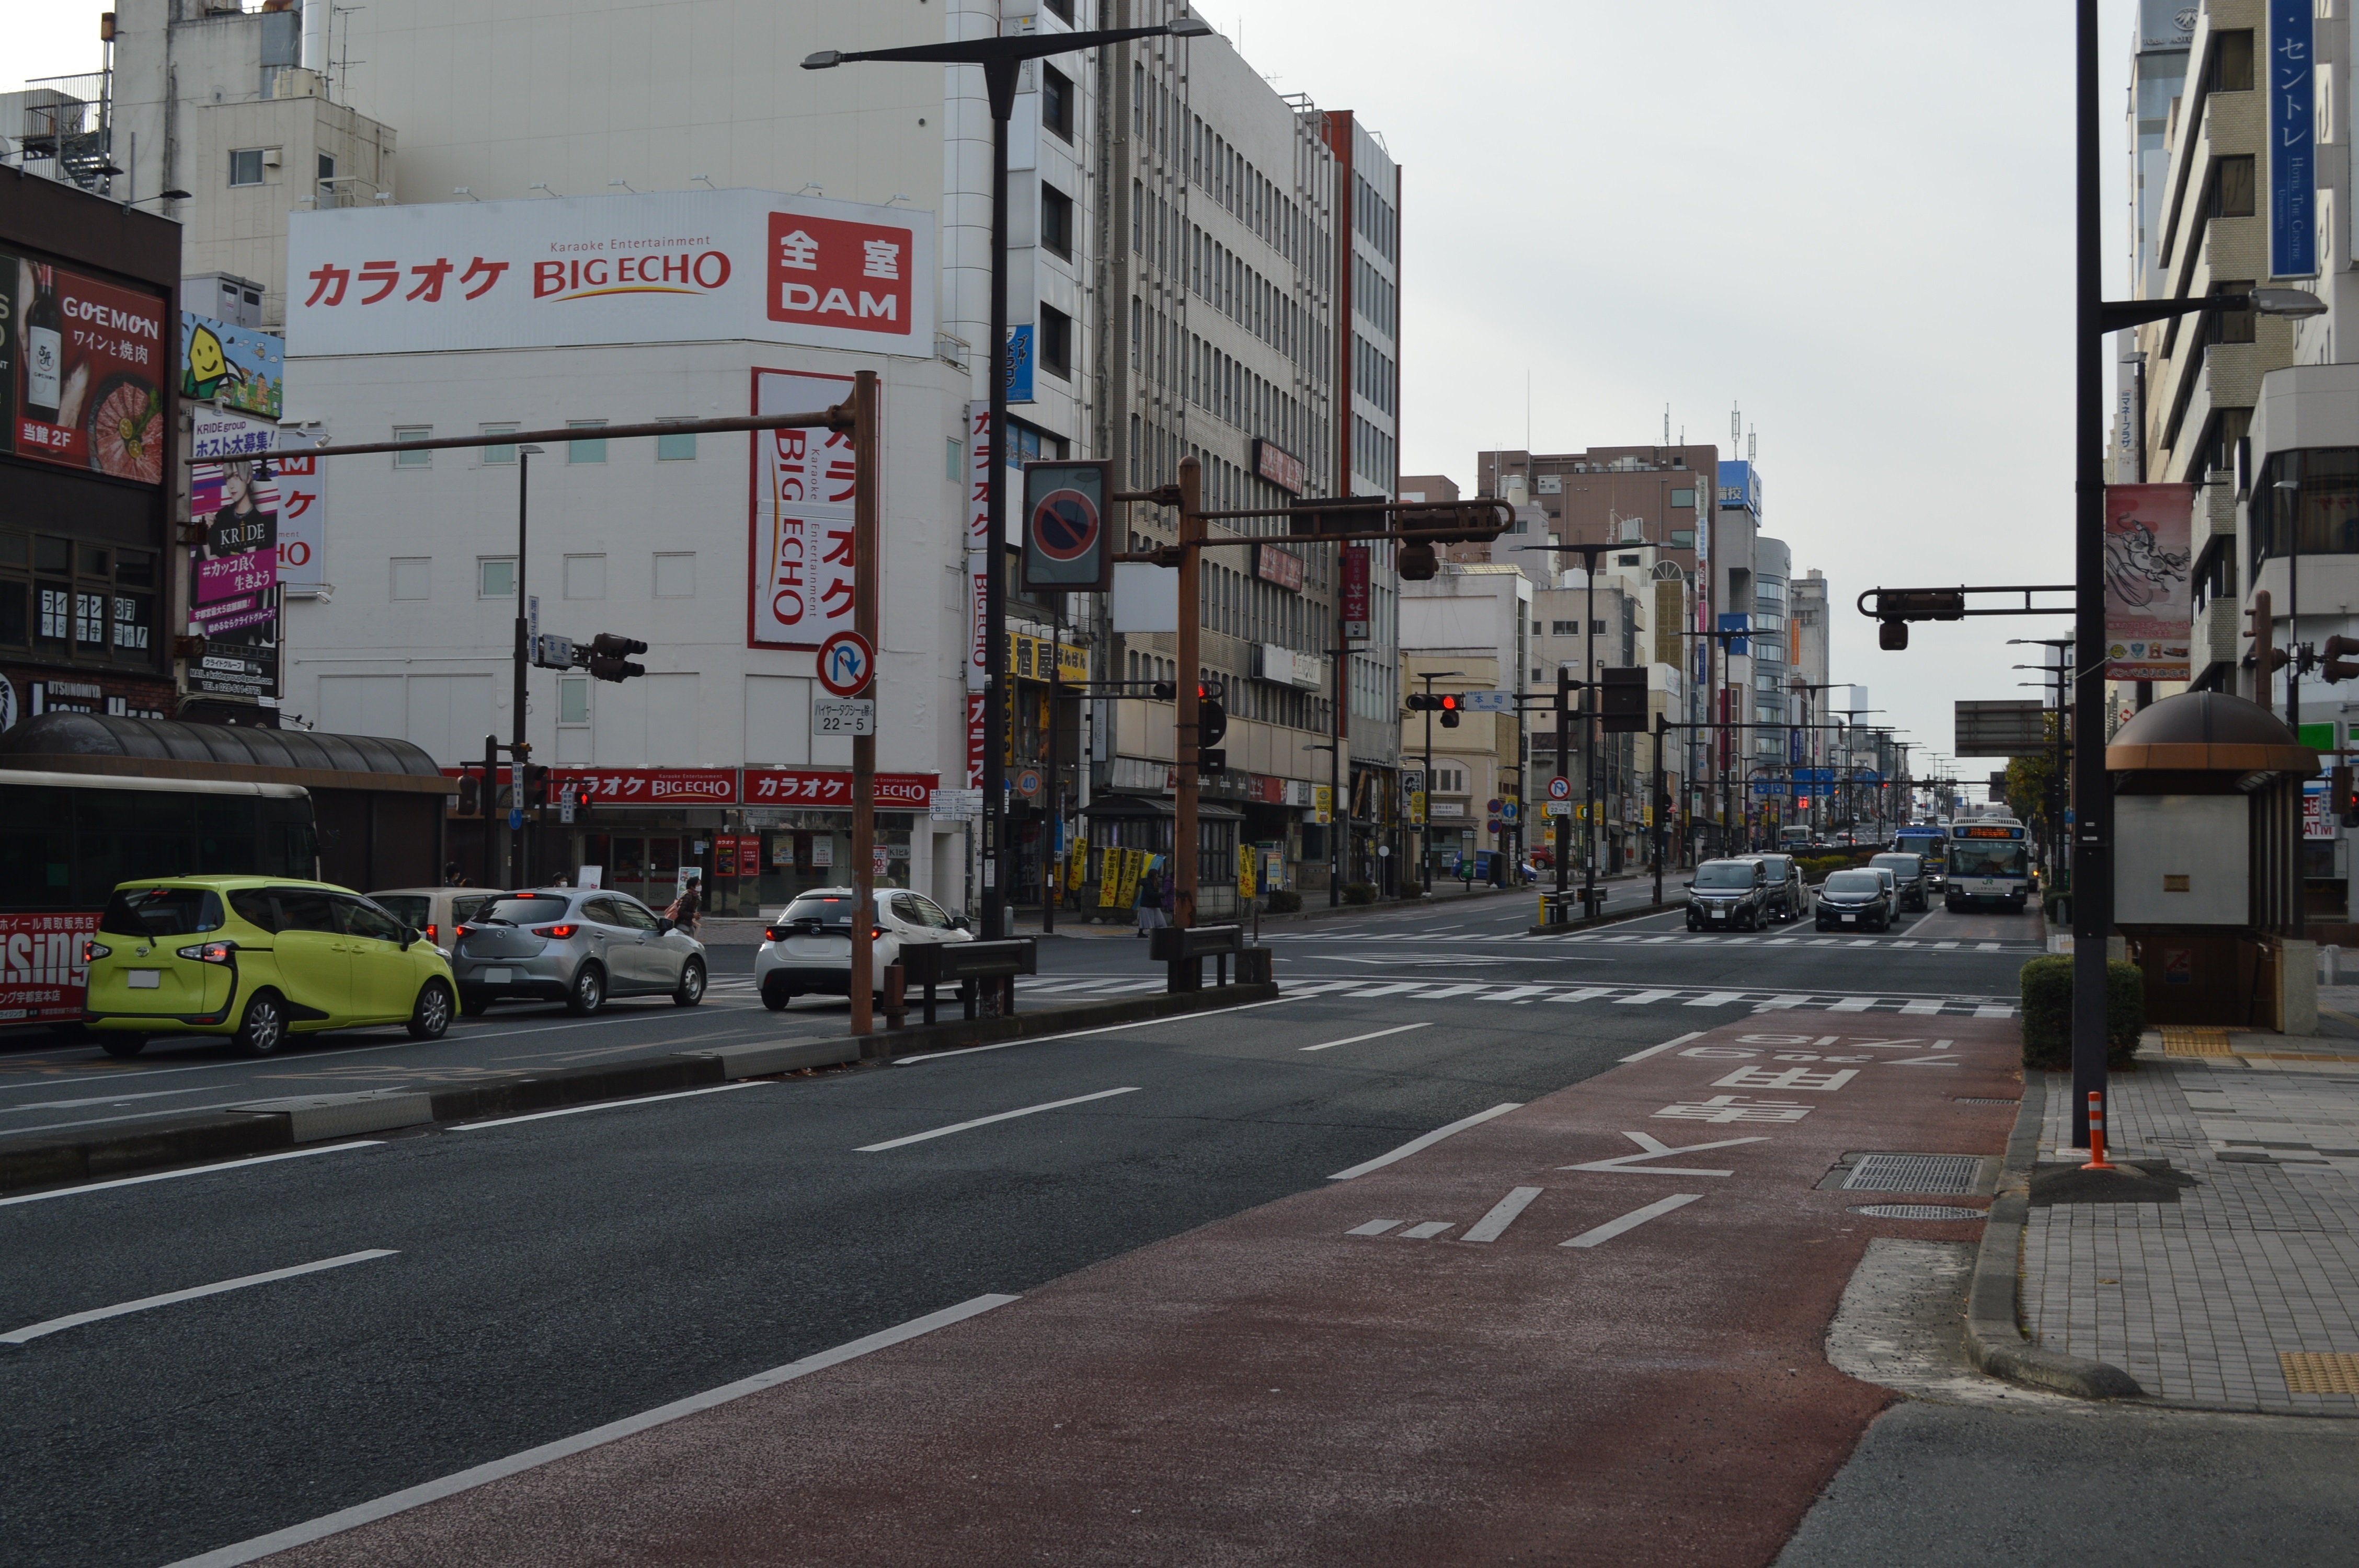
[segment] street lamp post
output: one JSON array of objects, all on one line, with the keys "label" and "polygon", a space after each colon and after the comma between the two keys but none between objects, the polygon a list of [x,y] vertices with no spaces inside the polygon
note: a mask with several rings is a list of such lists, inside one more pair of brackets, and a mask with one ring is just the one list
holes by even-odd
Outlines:
[{"label": "street lamp post", "polygon": [[[1004,589],[1006,423],[1008,135],[1021,66],[1027,61],[1146,37],[1201,38],[1214,31],[1201,17],[1183,16],[1167,24],[1138,27],[999,37],[865,51],[819,50],[800,62],[804,70],[821,70],[864,60],[976,65],[983,68],[994,127],[992,201],[990,341],[986,360],[989,386],[989,447],[984,646],[985,676],[983,748],[982,916],[987,937],[1006,935],[1006,891],[998,872],[1005,818],[1005,721],[1002,705],[1007,662]],[[1181,685],[1190,691],[1198,675],[1193,669],[1180,671]],[[1177,851],[1193,858],[1197,848],[1190,842]]]},{"label": "street lamp post", "polygon": [[[527,621],[527,565],[528,476],[530,457],[542,454],[545,449],[528,444],[517,448],[519,468],[517,550],[515,574],[516,612],[514,623],[512,718],[509,881],[512,886],[523,887],[527,877],[525,844],[521,823],[525,801],[524,776],[529,755],[527,727],[527,673],[532,658]],[[486,783],[496,801],[496,789],[488,779]]]}]

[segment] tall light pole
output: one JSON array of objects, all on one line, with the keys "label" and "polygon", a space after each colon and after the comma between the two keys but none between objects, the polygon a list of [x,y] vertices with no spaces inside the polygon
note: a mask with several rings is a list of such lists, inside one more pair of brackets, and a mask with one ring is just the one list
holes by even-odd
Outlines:
[{"label": "tall light pole", "polygon": [[[984,934],[993,939],[1006,935],[1006,890],[997,866],[1004,842],[1006,741],[1003,697],[1007,665],[1004,590],[1006,424],[1008,135],[1020,70],[1025,61],[1147,37],[1195,38],[1214,31],[1201,17],[1184,16],[1167,24],[1138,27],[981,38],[866,51],[816,50],[800,63],[805,70],[831,69],[845,62],[890,61],[982,66],[994,124],[992,200],[990,341],[986,361],[989,384],[989,442],[984,650],[985,666],[983,750],[982,913]],[[1180,671],[1182,683],[1192,683],[1198,676],[1192,669]],[[1192,842],[1176,850],[1192,857],[1198,850]]]},{"label": "tall light pole", "polygon": [[527,564],[528,476],[530,457],[543,454],[544,449],[527,443],[517,448],[519,472],[517,538],[517,554],[515,575],[516,611],[514,623],[509,879],[510,886],[524,886],[527,873],[522,819],[525,798],[524,778],[529,754],[527,726],[527,672],[532,661],[527,618]]}]

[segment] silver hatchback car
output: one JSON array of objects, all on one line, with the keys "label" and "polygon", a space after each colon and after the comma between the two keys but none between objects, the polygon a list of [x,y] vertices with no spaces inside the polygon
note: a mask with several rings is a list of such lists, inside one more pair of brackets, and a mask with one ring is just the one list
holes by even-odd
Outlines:
[{"label": "silver hatchback car", "polygon": [[450,960],[464,1012],[475,1013],[497,1000],[563,1000],[573,1014],[594,1014],[611,996],[668,994],[679,1006],[694,1006],[703,998],[708,974],[704,946],[627,895],[608,890],[559,888],[509,892],[478,907],[459,928]]}]

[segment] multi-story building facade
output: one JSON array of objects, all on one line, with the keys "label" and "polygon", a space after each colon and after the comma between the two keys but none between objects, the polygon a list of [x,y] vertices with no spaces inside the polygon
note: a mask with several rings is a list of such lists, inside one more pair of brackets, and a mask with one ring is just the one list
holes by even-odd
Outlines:
[{"label": "multi-story building facade", "polygon": [[[1430,782],[1427,879],[1451,877],[1454,866],[1481,849],[1512,860],[1538,828],[1526,820],[1531,793],[1525,786],[1530,715],[1493,709],[1464,712],[1453,727],[1429,712],[1418,712],[1403,736],[1413,764]],[[1431,579],[1404,583],[1401,624],[1402,684],[1408,693],[1515,692],[1536,656],[1530,633],[1536,591],[1529,579],[1513,566],[1448,563]]]}]

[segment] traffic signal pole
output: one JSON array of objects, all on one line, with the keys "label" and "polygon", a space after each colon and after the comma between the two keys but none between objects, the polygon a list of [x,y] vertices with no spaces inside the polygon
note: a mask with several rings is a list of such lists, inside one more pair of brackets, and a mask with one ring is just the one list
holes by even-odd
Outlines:
[{"label": "traffic signal pole", "polygon": [[1195,925],[1199,879],[1198,804],[1200,752],[1199,726],[1201,557],[1200,546],[1207,529],[1201,512],[1201,466],[1199,459],[1190,454],[1180,464],[1179,597],[1175,732],[1176,782],[1174,861],[1175,891],[1174,925],[1185,928]]},{"label": "traffic signal pole", "polygon": [[[509,823],[518,823],[525,804],[523,777],[529,753],[527,729],[527,670],[531,663],[527,616],[527,550],[529,450],[518,449],[519,469],[513,663],[511,773],[514,783]],[[509,885],[521,888],[527,884],[525,835],[519,826],[509,826]]]},{"label": "traffic signal pole", "polygon": [[[853,492],[853,629],[873,652],[878,641],[880,444],[878,427],[878,375],[873,369],[855,371],[850,416],[854,459]],[[874,796],[876,745],[873,722],[867,734],[855,735],[853,743],[852,835],[853,886],[859,891],[853,923],[850,969],[851,1033],[864,1036],[874,1028],[875,896]],[[875,659],[872,655],[869,683],[862,694],[875,700]]]}]

